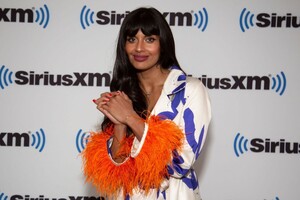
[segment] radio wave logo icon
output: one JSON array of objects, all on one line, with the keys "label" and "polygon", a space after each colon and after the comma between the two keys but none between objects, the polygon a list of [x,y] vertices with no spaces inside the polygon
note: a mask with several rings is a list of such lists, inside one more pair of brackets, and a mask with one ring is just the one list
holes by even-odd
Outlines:
[{"label": "radio wave logo icon", "polygon": [[237,157],[238,157],[242,154],[243,154],[248,151],[248,139],[247,139],[239,133],[238,132],[234,140],[234,151]]},{"label": "radio wave logo icon", "polygon": [[8,196],[3,193],[1,193],[0,196],[0,200],[7,200],[8,198]]},{"label": "radio wave logo icon", "polygon": [[240,16],[239,21],[240,27],[243,33],[246,29],[250,29],[249,28],[254,26],[253,20],[254,16],[254,14],[253,14],[245,8],[244,8],[241,13]]},{"label": "radio wave logo icon", "polygon": [[3,65],[0,69],[0,88],[3,89],[7,86],[10,86],[8,85],[13,83],[12,79],[13,73],[14,72],[12,72],[7,68]]},{"label": "radio wave logo icon", "polygon": [[76,139],[76,146],[79,153],[80,153],[85,149],[86,145],[88,142],[88,140],[90,136],[90,132],[84,132],[82,131],[84,130],[80,129],[77,134]]},{"label": "radio wave logo icon", "polygon": [[194,26],[195,26],[203,32],[206,30],[208,22],[208,13],[206,9],[204,7],[201,12],[201,10],[198,10],[200,11],[194,13],[195,19]]},{"label": "radio wave logo icon", "polygon": [[32,141],[31,146],[38,150],[40,152],[42,152],[45,146],[46,140],[45,134],[43,129],[41,127],[40,129],[32,134],[31,135],[32,137]]},{"label": "radio wave logo icon", "polygon": [[285,91],[287,82],[286,80],[286,76],[285,76],[284,72],[281,72],[274,77],[272,77],[272,87],[271,87],[277,94],[278,92],[281,97]]},{"label": "radio wave logo icon", "polygon": [[95,12],[93,11],[85,5],[82,9],[80,15],[80,22],[83,29],[85,29],[91,25],[92,24],[94,24],[94,14]]},{"label": "radio wave logo icon", "polygon": [[36,14],[36,17],[35,22],[37,23],[44,28],[46,28],[48,25],[50,17],[50,13],[48,8],[47,5],[42,6],[44,7],[40,7],[40,8],[35,10]]}]

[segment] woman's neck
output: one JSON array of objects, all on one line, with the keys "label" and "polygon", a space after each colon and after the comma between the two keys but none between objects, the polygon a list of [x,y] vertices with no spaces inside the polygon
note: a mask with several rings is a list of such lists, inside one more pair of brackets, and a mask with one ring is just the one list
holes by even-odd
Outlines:
[{"label": "woman's neck", "polygon": [[138,77],[140,81],[141,87],[147,95],[154,91],[159,90],[161,91],[163,85],[169,73],[169,70],[160,68],[161,67],[153,67],[152,69],[147,71],[141,72],[138,73]]},{"label": "woman's neck", "polygon": [[148,111],[150,111],[151,112],[156,104],[161,94],[164,84],[164,83],[168,76],[170,70],[158,68],[157,69],[152,71],[151,73],[147,72],[148,73],[142,73],[138,74],[138,75],[140,82],[140,86],[141,88],[144,92],[145,93],[148,104]]}]

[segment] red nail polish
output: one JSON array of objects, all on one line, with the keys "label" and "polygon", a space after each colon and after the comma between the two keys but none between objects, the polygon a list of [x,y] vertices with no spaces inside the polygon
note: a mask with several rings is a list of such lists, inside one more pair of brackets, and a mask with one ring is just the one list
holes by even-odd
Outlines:
[{"label": "red nail polish", "polygon": [[96,100],[95,99],[92,100],[95,104]]}]

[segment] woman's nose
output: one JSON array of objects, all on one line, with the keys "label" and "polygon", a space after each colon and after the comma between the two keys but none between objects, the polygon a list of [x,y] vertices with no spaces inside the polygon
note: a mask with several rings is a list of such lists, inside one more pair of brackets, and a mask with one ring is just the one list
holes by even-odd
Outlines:
[{"label": "woman's nose", "polygon": [[139,40],[136,44],[136,51],[139,52],[143,51],[144,46],[143,41]]}]

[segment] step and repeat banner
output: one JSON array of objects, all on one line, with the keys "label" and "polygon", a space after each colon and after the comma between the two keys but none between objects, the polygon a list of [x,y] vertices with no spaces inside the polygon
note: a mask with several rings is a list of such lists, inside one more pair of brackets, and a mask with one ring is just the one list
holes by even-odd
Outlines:
[{"label": "step and repeat banner", "polygon": [[89,132],[98,130],[103,116],[96,108],[92,100],[101,93],[109,90],[118,32],[123,19],[130,11],[141,6],[154,7],[161,11],[170,25],[176,41],[176,52],[181,66],[188,74],[200,78],[208,89],[211,99],[213,116],[205,146],[195,166],[198,173],[202,197],[206,200],[300,200],[300,194],[300,117],[300,86],[299,82],[300,66],[300,1],[294,0],[236,1],[198,0],[178,1],[115,0],[63,1],[56,0],[34,1],[0,0],[0,200],[82,200],[103,199],[90,184],[86,183],[82,171],[82,162],[79,154],[85,147]]}]

